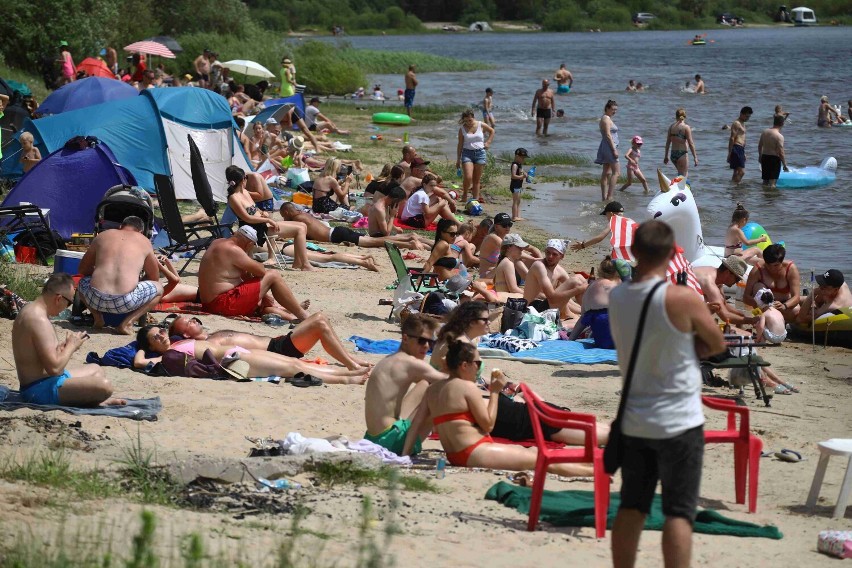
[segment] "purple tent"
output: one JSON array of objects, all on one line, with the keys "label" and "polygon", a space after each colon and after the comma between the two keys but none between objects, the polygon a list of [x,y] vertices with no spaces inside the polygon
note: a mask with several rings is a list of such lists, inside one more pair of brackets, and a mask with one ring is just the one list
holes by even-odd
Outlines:
[{"label": "purple tent", "polygon": [[49,209],[49,225],[66,239],[74,232],[90,233],[94,230],[97,207],[108,189],[119,184],[137,185],[134,175],[118,163],[116,158],[105,143],[98,143],[92,148],[69,144],[46,157],[21,178],[2,203],[3,206],[14,206],[24,202],[29,202],[44,209]]},{"label": "purple tent", "polygon": [[121,81],[99,77],[88,77],[64,85],[49,95],[38,107],[37,113],[43,115],[54,115],[107,102],[138,96],[139,92],[132,86]]}]

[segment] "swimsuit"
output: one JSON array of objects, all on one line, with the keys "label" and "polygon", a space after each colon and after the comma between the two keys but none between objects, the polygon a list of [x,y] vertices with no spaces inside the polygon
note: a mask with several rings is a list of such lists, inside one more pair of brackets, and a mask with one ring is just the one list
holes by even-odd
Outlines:
[{"label": "swimsuit", "polygon": [[733,144],[731,152],[729,158],[730,169],[737,169],[744,168],[746,163],[745,150],[744,146],[737,144]]},{"label": "swimsuit", "polygon": [[415,89],[405,89],[404,94],[404,106],[409,108],[413,106],[413,102],[415,97]]},{"label": "swimsuit", "polygon": [[640,171],[638,165],[638,161],[641,157],[641,150],[637,149],[632,151],[632,156],[635,160],[635,164],[628,161],[627,167],[628,171],[635,173]]},{"label": "swimsuit", "polygon": [[775,287],[771,287],[765,283],[768,281],[764,277],[764,271],[765,265],[758,268],[761,277],[760,282],[767,288],[772,291],[775,297],[775,300],[782,302],[790,298],[791,292],[787,279],[787,275],[792,264],[791,261],[787,266],[784,277],[785,286],[782,288],[777,286]]},{"label": "swimsuit", "polygon": [[150,302],[160,294],[155,282],[148,280],[140,281],[134,289],[127,293],[118,295],[106,293],[99,290],[91,285],[91,275],[80,279],[79,290],[89,308],[102,313],[117,314],[130,314]]},{"label": "swimsuit", "polygon": [[[495,442],[490,435],[485,435],[480,440],[460,451],[456,452],[446,452],[447,460],[453,465],[461,467],[466,467],[470,456],[477,447],[483,444]],[[434,418],[433,422],[435,426],[447,422],[457,420],[463,420],[475,425],[476,421],[472,414],[468,411],[452,413],[442,415]]]},{"label": "swimsuit", "polygon": [[[195,350],[196,340],[192,339],[185,339],[172,343],[169,349],[188,356],[195,359]],[[236,355],[243,353],[249,353],[250,351],[237,345],[228,349],[224,354],[223,359],[235,358]]]},{"label": "swimsuit", "polygon": [[360,238],[365,234],[354,230],[346,226],[339,226],[331,228],[329,236],[329,241],[334,244],[347,243],[352,243],[358,246]]},{"label": "swimsuit", "polygon": [[566,84],[561,84],[557,86],[557,90],[556,93],[559,94],[568,94],[570,91],[570,86]]},{"label": "swimsuit", "polygon": [[[510,179],[510,192],[514,194],[515,193],[520,193],[523,185],[524,179],[523,178],[519,179]],[[521,164],[513,161],[510,167],[510,171],[512,175],[519,175],[522,173]]]},{"label": "swimsuit", "polygon": [[762,179],[765,181],[773,181],[779,179],[782,165],[780,157],[778,156],[762,154],[759,158],[762,170]]},{"label": "swimsuit", "polygon": [[552,109],[548,108],[544,109],[539,107],[536,111],[536,119],[544,119],[549,120],[552,116]]},{"label": "swimsuit", "polygon": [[259,310],[260,298],[260,278],[254,278],[245,281],[231,289],[218,295],[210,302],[202,305],[203,309],[208,312],[226,316],[252,316],[257,314]]},{"label": "swimsuit", "polygon": [[672,162],[676,162],[682,157],[687,155],[689,151],[685,150],[671,150],[670,154],[670,158]]},{"label": "swimsuit", "polygon": [[67,379],[71,378],[70,373],[65,369],[60,375],[45,377],[29,384],[21,389],[20,393],[23,401],[30,404],[51,405],[60,405],[59,389]]},{"label": "swimsuit", "polygon": [[267,347],[267,351],[294,358],[302,358],[305,354],[296,348],[292,341],[292,331],[285,336],[281,336],[271,339]]},{"label": "swimsuit", "polygon": [[[614,164],[619,161],[605,136],[602,136],[595,163],[600,165],[607,164]],[[619,143],[618,134],[618,127],[613,123],[610,128],[610,132],[613,144],[617,149]]]},{"label": "swimsuit", "polygon": [[[363,435],[365,439],[381,446],[401,456],[407,434],[411,426],[411,421],[406,419],[400,419],[395,422],[388,428],[379,434],[373,436],[367,432]],[[421,441],[418,437],[412,450],[412,454],[420,453],[422,448]]]},{"label": "swimsuit", "polygon": [[611,335],[608,311],[608,307],[603,309],[589,310],[583,314],[579,321],[580,325],[591,327],[592,336],[595,348],[608,349],[616,349]]}]

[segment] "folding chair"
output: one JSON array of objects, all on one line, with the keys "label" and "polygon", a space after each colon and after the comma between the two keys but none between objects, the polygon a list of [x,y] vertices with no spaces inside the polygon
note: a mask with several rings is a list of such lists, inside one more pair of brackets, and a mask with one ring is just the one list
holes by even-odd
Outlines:
[{"label": "folding chair", "polygon": [[392,264],[395,271],[398,284],[396,290],[393,304],[391,308],[391,312],[388,319],[392,317],[394,308],[403,294],[408,291],[425,292],[437,290],[437,273],[424,273],[421,269],[408,267],[405,263],[399,248],[391,242],[385,241],[385,246]]},{"label": "folding chair", "polygon": [[[760,438],[750,433],[749,407],[739,406],[734,400],[702,396],[702,401],[705,406],[712,409],[727,412],[727,429],[719,431],[711,430],[705,430],[705,444],[718,443],[730,443],[734,445],[735,487],[736,503],[743,505],[746,501],[746,484],[748,484],[748,510],[750,514],[756,512],[757,492],[759,477],[759,466],[763,444]],[[737,414],[740,418],[737,428]]]},{"label": "folding chair", "polygon": [[48,255],[42,248],[36,236],[35,231],[45,231],[54,250],[58,249],[60,245],[56,241],[52,231],[40,208],[35,205],[19,205],[13,206],[0,207],[0,235],[7,235],[13,233],[27,233],[35,245],[38,257],[43,264],[47,265]]},{"label": "folding chair", "polygon": [[[521,384],[520,388],[527,405],[531,420],[538,453],[533,483],[528,524],[528,531],[534,531],[538,523],[548,465],[558,463],[592,463],[594,471],[594,501],[596,537],[601,539],[605,536],[610,498],[610,476],[604,471],[603,458],[603,449],[599,448],[596,435],[596,416],[557,409],[545,403],[525,384]],[[548,448],[542,430],[542,422],[552,427],[582,430],[585,434],[583,448]]]},{"label": "folding chair", "polygon": [[[766,343],[755,343],[751,338],[738,335],[725,335],[726,346],[730,349],[740,350],[740,356],[732,356],[721,361],[701,360],[700,365],[702,370],[727,369],[742,369],[746,370],[755,392],[756,398],[763,400],[766,407],[770,407],[772,395],[767,393],[760,377],[760,368],[772,365],[754,352],[754,347],[776,347],[778,344]],[[739,397],[744,396],[743,388],[740,387]]]},{"label": "folding chair", "polygon": [[218,205],[213,198],[213,194],[203,162],[203,158],[197,145],[191,135],[187,135],[190,149],[190,165],[194,191],[198,202],[204,210],[206,215],[214,219],[215,230],[211,232],[221,237],[224,236],[219,229],[222,227],[218,217]]}]

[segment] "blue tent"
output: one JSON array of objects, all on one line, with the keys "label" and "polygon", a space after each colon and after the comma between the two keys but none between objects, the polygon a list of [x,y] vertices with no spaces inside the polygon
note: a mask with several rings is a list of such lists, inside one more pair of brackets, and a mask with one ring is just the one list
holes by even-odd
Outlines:
[{"label": "blue tent", "polygon": [[[132,173],[141,187],[154,190],[153,176],[158,173],[173,176],[178,198],[193,199],[187,135],[192,136],[205,159],[205,166],[217,200],[226,201],[224,169],[233,164],[249,170],[250,166],[234,133],[235,127],[226,98],[209,90],[190,87],[148,89],[136,97],[114,101],[35,120],[26,120],[22,130],[33,133],[35,144],[45,156],[62,147],[66,141],[76,136],[92,136],[107,144],[119,162]],[[17,139],[7,146],[2,164],[2,177],[17,178],[23,173],[19,162],[20,144]]]},{"label": "blue tent", "polygon": [[88,107],[106,102],[130,98],[138,96],[139,92],[129,84],[113,79],[98,77],[88,77],[67,84],[50,94],[38,108],[38,113],[47,116]]},{"label": "blue tent", "polygon": [[294,105],[300,110],[303,116],[305,111],[305,103],[303,93],[298,93],[286,98],[273,99],[265,101],[265,108],[254,117],[252,122],[259,122],[263,125],[268,118],[276,118],[277,121],[279,116],[289,108],[284,105]]},{"label": "blue tent", "polygon": [[134,176],[117,162],[115,157],[106,144],[101,144],[81,149],[77,146],[64,147],[52,153],[30,170],[10,192],[3,201],[2,206],[16,206],[23,202],[28,202],[50,210],[49,217],[50,226],[67,239],[73,232],[90,232],[94,229],[96,209],[109,187],[120,184],[137,185]]}]

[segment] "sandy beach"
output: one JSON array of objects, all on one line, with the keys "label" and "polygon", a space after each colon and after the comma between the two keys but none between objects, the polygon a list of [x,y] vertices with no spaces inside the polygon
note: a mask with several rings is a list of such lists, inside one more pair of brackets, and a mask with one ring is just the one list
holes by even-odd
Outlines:
[{"label": "sandy beach", "polygon": [[[446,479],[435,479],[435,458],[441,455],[439,442],[429,441],[421,461],[404,473],[432,480],[438,492],[399,491],[394,494],[375,486],[310,487],[312,475],[305,472],[291,477],[306,486],[271,498],[254,492],[252,484],[197,508],[142,504],[122,497],[79,499],[60,490],[35,483],[0,481],[0,522],[7,539],[43,539],[56,545],[64,528],[65,539],[89,547],[109,541],[115,554],[127,555],[143,509],[155,512],[157,523],[156,547],[164,565],[184,565],[180,551],[184,537],[195,532],[203,538],[205,553],[227,565],[271,566],[278,546],[291,539],[293,517],[297,504],[308,508],[298,531],[295,566],[354,566],[367,538],[386,556],[382,565],[415,566],[548,566],[569,565],[602,566],[610,564],[609,539],[595,540],[593,528],[552,527],[544,522],[536,533],[526,533],[526,516],[483,497],[490,486],[506,477],[505,472],[477,471],[448,467]],[[364,435],[364,387],[335,385],[299,390],[288,385],[151,377],[128,370],[108,369],[117,395],[132,398],[161,397],[164,410],[154,422],[20,410],[0,413],[0,464],[45,452],[62,452],[76,469],[117,470],[126,451],[139,441],[159,465],[174,464],[200,457],[244,461],[287,458],[247,458],[252,445],[245,437],[283,438],[291,431],[310,437],[344,436],[355,441]],[[747,392],[753,432],[762,438],[765,450],[793,449],[802,453],[806,461],[791,464],[768,456],[761,460],[758,508],[756,515],[734,501],[733,449],[728,445],[707,446],[700,504],[738,520],[777,526],[785,534],[783,540],[751,539],[697,534],[693,542],[695,566],[828,566],[830,559],[816,552],[817,532],[826,529],[849,529],[852,511],[843,519],[830,519],[845,467],[840,458],[831,461],[817,510],[809,515],[803,507],[818,458],[817,441],[848,436],[852,422],[845,403],[852,383],[852,360],[847,349],[788,342],[763,352],[781,378],[801,388],[801,394],[774,397],[769,409]],[[384,250],[324,245],[331,250],[375,255],[381,271],[321,269],[310,274],[286,270],[283,276],[300,299],[311,298],[311,311],[323,310],[342,340],[354,335],[378,339],[398,338],[398,324],[387,321],[388,308],[377,303],[392,296],[393,271]],[[616,365],[540,365],[500,360],[499,365],[513,380],[527,383],[544,398],[608,422],[615,416],[621,386]],[[0,319],[0,384],[18,388],[11,352],[11,321]],[[273,336],[287,329],[211,316],[201,317],[208,330],[231,329]],[[92,337],[72,359],[73,364],[83,363],[89,350],[100,354],[130,339],[90,331]],[[640,549],[638,566],[661,566],[660,532],[645,532]],[[607,250],[600,246],[565,256],[567,269],[588,271]],[[592,489],[590,481],[565,481],[548,479],[547,490]],[[365,537],[359,537],[364,496],[373,502]],[[707,428],[724,428],[724,415],[707,409]],[[530,222],[515,227],[535,242],[544,237]],[[197,261],[188,268],[186,283],[196,284]],[[508,204],[488,204],[490,215],[508,208]],[[732,395],[729,389],[707,389],[707,394]],[[318,347],[306,356],[328,358]],[[56,322],[61,338],[69,323]],[[366,144],[363,133],[351,139],[357,144]],[[372,164],[388,152],[374,152]],[[369,361],[379,361],[378,355],[361,355]],[[595,193],[595,187],[573,189]]]}]

